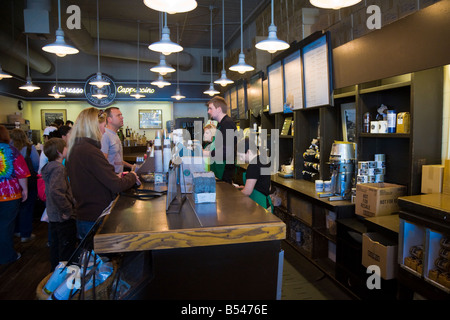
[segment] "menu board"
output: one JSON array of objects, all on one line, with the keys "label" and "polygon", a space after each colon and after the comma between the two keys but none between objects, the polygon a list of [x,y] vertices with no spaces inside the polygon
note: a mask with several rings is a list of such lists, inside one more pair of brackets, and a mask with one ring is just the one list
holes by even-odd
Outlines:
[{"label": "menu board", "polygon": [[271,114],[283,112],[284,99],[283,84],[282,63],[283,62],[279,61],[267,67],[268,71],[268,79],[269,101],[269,109]]},{"label": "menu board", "polygon": [[286,106],[292,110],[295,110],[303,108],[303,90],[302,69],[300,49],[290,55],[284,59],[283,69],[284,81],[285,97],[284,101]]},{"label": "menu board", "polygon": [[238,112],[238,116],[240,120],[245,119],[247,119],[247,100],[245,87],[245,83],[246,82],[242,81],[241,82],[237,84],[236,89],[237,87],[237,100]]},{"label": "menu board", "polygon": [[263,75],[261,71],[251,77],[247,85],[247,95],[248,107],[255,118],[261,116],[263,108],[263,81],[262,79]]},{"label": "menu board", "polygon": [[330,82],[331,69],[329,57],[329,48],[326,34],[311,43],[303,47],[304,86],[305,102],[305,107],[307,108],[328,105],[330,104],[331,94],[331,80]]},{"label": "menu board", "polygon": [[227,115],[231,117],[231,110],[230,95],[230,91],[226,91],[224,94],[224,98],[226,102],[228,107],[227,110]]},{"label": "menu board", "polygon": [[238,120],[238,116],[237,99],[237,91],[236,87],[232,87],[230,90],[230,96],[231,114],[231,118],[234,120]]}]

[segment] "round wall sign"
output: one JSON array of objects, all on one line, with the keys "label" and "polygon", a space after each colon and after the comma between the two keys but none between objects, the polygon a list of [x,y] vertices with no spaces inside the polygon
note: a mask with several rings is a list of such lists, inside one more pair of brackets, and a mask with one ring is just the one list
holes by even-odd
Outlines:
[{"label": "round wall sign", "polygon": [[[100,108],[104,108],[110,105],[114,102],[116,95],[116,86],[113,80],[108,76],[104,74],[101,74],[102,80],[106,81],[110,83],[110,85],[103,86],[101,89],[96,86],[90,85],[89,83],[97,78],[97,74],[93,74],[86,81],[84,90],[87,101],[92,105]],[[95,97],[95,95],[99,94],[107,96],[102,98]]]}]

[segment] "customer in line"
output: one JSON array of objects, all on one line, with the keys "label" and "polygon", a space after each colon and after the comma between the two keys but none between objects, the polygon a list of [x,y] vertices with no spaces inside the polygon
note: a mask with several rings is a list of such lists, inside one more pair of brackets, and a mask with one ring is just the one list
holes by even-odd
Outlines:
[{"label": "customer in line", "polygon": [[[227,132],[232,132],[233,136],[237,128],[234,122],[227,114],[228,107],[224,98],[216,96],[206,103],[208,110],[208,115],[214,120],[218,121],[218,124],[215,137],[213,138],[214,148],[211,152],[211,161],[210,168],[218,179],[231,184],[236,169],[234,161],[236,145],[236,138],[233,138],[233,141],[227,141]],[[215,153],[221,148],[223,157],[221,158]],[[218,134],[220,134],[222,139],[218,139]],[[227,158],[232,158],[227,160]]]},{"label": "customer in line", "polygon": [[124,166],[133,169],[133,165],[123,160],[123,148],[122,143],[119,137],[117,132],[123,125],[123,116],[119,108],[115,107],[110,107],[105,110],[106,118],[106,128],[101,141],[101,149],[107,159],[109,163],[113,165],[117,174],[124,172]]},{"label": "customer in line", "polygon": [[106,113],[101,110],[100,111],[98,116],[99,128],[103,136],[105,134],[106,126]]},{"label": "customer in line", "polygon": [[5,126],[0,125],[0,264],[5,264],[19,259],[21,255],[14,250],[13,236],[15,224],[15,220],[19,211],[20,202],[27,200],[28,192],[27,179],[30,175],[29,171],[24,158],[16,148],[10,145],[10,136]]},{"label": "customer in line", "polygon": [[45,143],[44,149],[49,161],[42,169],[42,174],[46,187],[46,206],[49,223],[50,243],[50,252],[51,270],[54,270],[60,261],[67,261],[73,253],[76,247],[77,238],[76,235],[76,226],[74,210],[74,201],[71,189],[63,162],[67,153],[66,142],[61,138],[53,138]]},{"label": "customer in line", "polygon": [[102,135],[99,128],[98,119],[99,110],[93,107],[82,110],[75,122],[70,134],[67,158],[67,165],[69,179],[76,204],[75,209],[77,217],[77,228],[79,237],[84,238],[97,219],[115,198],[117,194],[130,188],[139,181],[136,174],[132,172],[121,177],[116,174],[113,166],[109,163],[100,149]]},{"label": "customer in line", "polygon": [[21,202],[18,216],[16,220],[15,235],[21,237],[21,242],[27,242],[32,240],[36,237],[32,233],[33,215],[38,193],[37,188],[37,173],[39,166],[39,155],[34,145],[30,141],[23,130],[19,128],[16,128],[10,131],[11,142],[14,147],[19,150],[21,154],[24,158],[27,164],[27,166],[30,172],[30,176],[27,181],[28,189],[28,196],[26,201]]}]

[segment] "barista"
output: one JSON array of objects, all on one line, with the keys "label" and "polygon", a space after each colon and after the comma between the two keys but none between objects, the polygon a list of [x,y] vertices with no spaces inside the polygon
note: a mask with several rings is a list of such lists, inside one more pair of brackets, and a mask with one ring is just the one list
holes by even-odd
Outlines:
[{"label": "barista", "polygon": [[255,143],[249,138],[249,137],[245,137],[238,142],[237,155],[240,162],[248,163],[249,164],[246,171],[243,175],[243,186],[238,186],[242,193],[246,195],[266,209],[270,208],[273,213],[273,206],[269,195],[270,191],[270,187],[271,177],[269,173],[262,172],[263,167],[268,171],[270,167],[270,163],[266,164],[261,163],[259,153]]}]

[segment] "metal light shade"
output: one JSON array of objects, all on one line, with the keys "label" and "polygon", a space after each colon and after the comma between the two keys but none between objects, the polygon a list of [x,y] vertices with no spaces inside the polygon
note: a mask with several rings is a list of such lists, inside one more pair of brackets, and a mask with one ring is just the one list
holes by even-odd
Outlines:
[{"label": "metal light shade", "polygon": [[102,99],[107,97],[107,95],[100,93],[95,93],[97,94],[93,94],[92,96],[98,99]]},{"label": "metal light shade", "polygon": [[222,68],[221,76],[222,77],[214,81],[214,83],[219,84],[224,87],[229,84],[231,84],[235,82],[227,78],[226,73],[227,72],[223,69]]},{"label": "metal light shade", "polygon": [[253,71],[254,69],[254,67],[249,65],[245,63],[245,55],[242,53],[239,54],[239,59],[238,63],[230,67],[229,70],[238,72],[241,74],[242,74],[249,71]]},{"label": "metal light shade", "polygon": [[158,79],[152,82],[151,83],[151,84],[159,87],[160,88],[162,88],[166,86],[171,85],[170,82],[165,81],[162,76],[161,73],[158,77]]},{"label": "metal light shade", "polygon": [[47,95],[54,97],[55,99],[59,99],[60,98],[65,97],[65,95],[59,93],[59,88],[57,87],[53,87],[55,88],[51,91],[53,92]]},{"label": "metal light shade", "polygon": [[138,99],[143,98],[146,96],[139,93],[139,88],[137,88],[136,93],[132,94],[130,94],[130,96],[135,98]]},{"label": "metal light shade", "polygon": [[172,14],[191,11],[197,7],[197,2],[194,0],[168,0],[170,1],[164,0],[144,0],[144,4],[148,7],[155,10],[165,12]]},{"label": "metal light shade", "polygon": [[171,96],[171,98],[173,98],[177,100],[179,100],[187,97],[183,96],[182,94],[181,96],[180,89],[177,87],[175,95]]},{"label": "metal light shade", "polygon": [[216,90],[215,89],[213,83],[210,83],[210,85],[209,89],[203,92],[204,94],[208,94],[208,95],[212,96],[216,94],[219,94],[220,92]]},{"label": "metal light shade", "polygon": [[107,85],[110,85],[110,83],[103,80],[101,72],[97,72],[97,75],[95,80],[88,83],[91,85],[95,86],[99,88],[101,88]]},{"label": "metal light shade", "polygon": [[62,95],[56,92],[57,93],[51,93],[47,95],[54,97],[56,99],[58,99],[62,97],[65,97],[65,95]]},{"label": "metal light shade", "polygon": [[80,51],[74,47],[67,44],[64,39],[64,33],[62,29],[57,29],[56,32],[56,40],[54,43],[46,45],[41,49],[47,52],[55,54],[60,57],[64,57],[68,54],[76,54]]},{"label": "metal light shade", "polygon": [[336,10],[341,8],[346,7],[352,6],[360,2],[362,0],[310,0],[310,3],[315,6],[320,8],[329,9],[334,9]]},{"label": "metal light shade", "polygon": [[1,65],[0,67],[0,80],[6,78],[12,78],[12,76],[6,73],[2,70]]},{"label": "metal light shade", "polygon": [[150,68],[150,71],[159,73],[161,75],[166,75],[167,73],[171,73],[176,71],[174,68],[167,64],[166,65],[166,61],[164,55],[161,55],[160,57],[160,61],[159,65],[153,66],[155,67]]},{"label": "metal light shade", "polygon": [[275,53],[275,52],[280,50],[284,50],[290,47],[288,43],[277,38],[277,27],[274,25],[270,25],[269,28],[269,33],[268,38],[257,43],[255,46],[258,49],[267,51],[270,53]]},{"label": "metal light shade", "polygon": [[162,30],[161,40],[157,42],[150,44],[148,48],[153,51],[159,52],[165,55],[170,55],[168,54],[179,52],[183,50],[183,47],[178,44],[171,41],[170,38],[170,31],[169,29],[166,25]]},{"label": "metal light shade", "polygon": [[27,76],[26,80],[26,84],[20,87],[19,88],[19,89],[26,90],[29,92],[34,92],[32,91],[38,90],[41,88],[37,86],[32,83],[31,78],[30,76]]}]

